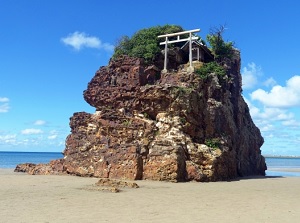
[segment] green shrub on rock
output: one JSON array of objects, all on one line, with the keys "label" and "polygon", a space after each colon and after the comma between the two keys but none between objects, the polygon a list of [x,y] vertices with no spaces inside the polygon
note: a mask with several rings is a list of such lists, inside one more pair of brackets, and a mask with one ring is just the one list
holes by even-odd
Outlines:
[{"label": "green shrub on rock", "polygon": [[226,71],[225,71],[224,67],[223,67],[216,62],[214,61],[212,62],[206,63],[198,69],[195,70],[195,71],[200,77],[204,79],[208,77],[209,74],[214,73],[218,75],[220,77],[224,77],[226,75]]},{"label": "green shrub on rock", "polygon": [[126,55],[134,57],[143,58],[147,64],[152,63],[155,57],[161,50],[158,43],[164,40],[157,38],[157,36],[169,33],[181,32],[184,29],[180,26],[176,25],[165,25],[163,26],[157,26],[143,29],[135,33],[131,38],[127,36],[123,36],[116,44],[114,53],[113,58],[116,58],[121,55]]}]

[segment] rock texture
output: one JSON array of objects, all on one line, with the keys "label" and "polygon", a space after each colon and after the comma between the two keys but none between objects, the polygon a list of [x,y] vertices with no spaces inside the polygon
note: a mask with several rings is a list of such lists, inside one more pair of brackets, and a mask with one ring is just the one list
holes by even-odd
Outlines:
[{"label": "rock texture", "polygon": [[66,138],[66,147],[64,151],[64,159],[54,161],[46,165],[25,164],[17,166],[16,171],[24,171],[32,174],[47,173],[65,173],[82,176],[91,176],[103,178],[139,180],[144,179],[170,181],[210,181],[229,180],[240,176],[257,175],[265,175],[266,165],[260,149],[263,143],[263,139],[258,128],[254,124],[250,116],[249,109],[241,94],[240,54],[236,51],[235,57],[230,61],[224,64],[227,74],[224,78],[212,73],[205,78],[194,73],[188,74],[180,65],[177,71],[161,74],[161,62],[147,67],[141,59],[124,56],[116,60],[111,60],[108,66],[101,67],[89,83],[87,89],[84,93],[84,99],[92,106],[96,108],[96,112],[92,114],[81,112],[75,113],[70,119],[71,134]]}]

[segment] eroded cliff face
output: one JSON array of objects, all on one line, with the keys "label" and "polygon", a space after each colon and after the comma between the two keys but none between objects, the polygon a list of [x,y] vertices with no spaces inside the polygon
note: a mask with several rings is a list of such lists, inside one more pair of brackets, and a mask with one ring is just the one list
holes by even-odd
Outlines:
[{"label": "eroded cliff face", "polygon": [[241,94],[240,55],[236,51],[235,58],[224,64],[227,74],[224,78],[212,73],[205,78],[193,73],[187,73],[183,67],[177,71],[161,74],[161,69],[159,65],[145,66],[142,59],[132,58],[125,56],[115,60],[111,60],[108,66],[101,67],[89,83],[87,89],[84,93],[84,99],[92,106],[96,108],[96,112],[92,114],[81,112],[75,113],[70,119],[71,134],[66,138],[66,147],[64,151],[64,159],[54,161],[48,165],[36,166],[21,165],[17,166],[16,171],[28,171],[33,174],[42,173],[65,173],[83,176],[138,180],[142,179],[172,181],[208,181],[229,180],[240,176],[257,175],[265,175],[266,165],[260,149],[264,141],[259,130],[254,124],[250,116],[249,109]]}]

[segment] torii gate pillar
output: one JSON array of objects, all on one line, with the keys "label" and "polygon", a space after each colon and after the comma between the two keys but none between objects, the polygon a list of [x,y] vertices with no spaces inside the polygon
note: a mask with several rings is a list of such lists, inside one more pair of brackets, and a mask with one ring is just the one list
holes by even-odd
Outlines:
[{"label": "torii gate pillar", "polygon": [[189,39],[189,62],[190,66],[187,68],[187,72],[190,73],[194,72],[194,68],[192,62],[192,33],[188,33],[190,34]]}]

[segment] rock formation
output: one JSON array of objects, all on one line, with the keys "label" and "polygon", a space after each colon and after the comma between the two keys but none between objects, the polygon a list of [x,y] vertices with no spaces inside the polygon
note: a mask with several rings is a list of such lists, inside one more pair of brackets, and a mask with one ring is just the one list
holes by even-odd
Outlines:
[{"label": "rock formation", "polygon": [[263,139],[258,128],[254,124],[250,116],[249,109],[241,94],[240,54],[236,50],[234,58],[223,64],[227,74],[223,77],[211,72],[207,77],[202,77],[195,73],[187,73],[183,66],[179,66],[177,61],[172,72],[161,74],[161,60],[150,66],[146,66],[142,59],[125,56],[110,61],[108,66],[101,67],[89,83],[87,88],[84,92],[84,99],[97,110],[92,114],[81,112],[75,113],[70,119],[71,134],[67,137],[64,158],[45,165],[23,164],[17,166],[16,171],[28,172],[32,174],[54,174],[65,173],[81,176],[92,176],[102,178],[139,180],[143,179],[169,181],[177,182],[182,181],[210,181],[229,180],[240,176],[257,175],[265,175],[266,165],[260,149],[263,143]]}]

